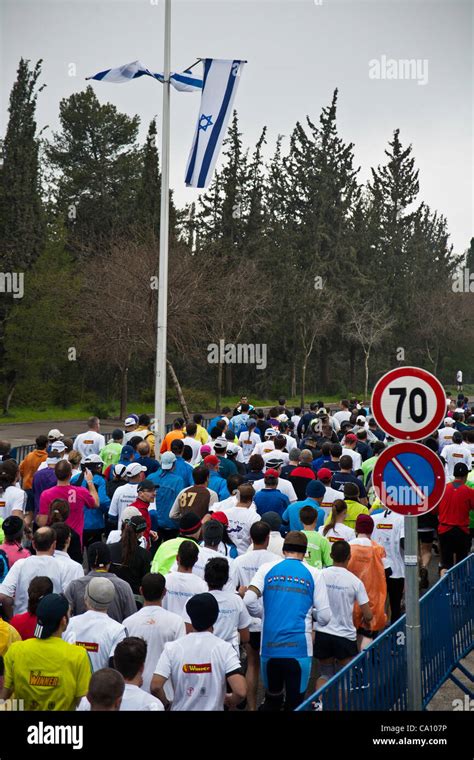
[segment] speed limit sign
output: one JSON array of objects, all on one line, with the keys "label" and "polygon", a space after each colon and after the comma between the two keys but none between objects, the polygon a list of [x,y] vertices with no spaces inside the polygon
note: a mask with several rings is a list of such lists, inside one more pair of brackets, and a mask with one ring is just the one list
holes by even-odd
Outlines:
[{"label": "speed limit sign", "polygon": [[423,369],[414,367],[400,367],[385,374],[377,383],[372,394],[372,413],[379,427],[387,434],[395,438],[410,441],[420,440],[428,436],[440,426],[446,415],[446,395],[443,387],[435,376]]}]

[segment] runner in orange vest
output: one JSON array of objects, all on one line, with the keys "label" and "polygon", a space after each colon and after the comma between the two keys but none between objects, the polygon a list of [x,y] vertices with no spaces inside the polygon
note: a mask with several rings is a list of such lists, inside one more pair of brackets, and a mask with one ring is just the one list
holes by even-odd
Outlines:
[{"label": "runner in orange vest", "polygon": [[354,623],[358,632],[360,649],[365,648],[380,630],[384,628],[387,622],[387,616],[385,612],[385,606],[387,594],[387,587],[384,561],[386,557],[385,549],[370,538],[374,529],[374,521],[369,515],[361,514],[357,517],[355,528],[356,537],[350,541],[351,553],[348,570],[353,573],[364,583],[369,599],[369,603],[373,616],[370,630],[362,627],[363,617],[359,606],[355,603],[354,610]]}]

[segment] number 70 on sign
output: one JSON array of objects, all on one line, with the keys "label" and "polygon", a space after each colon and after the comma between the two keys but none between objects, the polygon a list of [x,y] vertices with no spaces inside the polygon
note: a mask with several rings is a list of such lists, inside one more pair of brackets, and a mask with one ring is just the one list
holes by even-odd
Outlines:
[{"label": "number 70 on sign", "polygon": [[372,413],[379,427],[387,434],[397,439],[411,441],[421,440],[435,431],[442,423],[446,415],[446,395],[443,387],[435,376],[423,369],[415,367],[399,367],[387,373],[377,382],[372,395]]}]

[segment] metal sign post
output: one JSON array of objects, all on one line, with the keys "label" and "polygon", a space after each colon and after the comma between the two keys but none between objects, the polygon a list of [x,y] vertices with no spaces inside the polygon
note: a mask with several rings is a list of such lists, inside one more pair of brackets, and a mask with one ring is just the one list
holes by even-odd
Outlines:
[{"label": "metal sign post", "polygon": [[405,526],[405,573],[406,577],[405,588],[407,667],[408,709],[414,711],[422,711],[421,670],[421,638],[419,592],[418,567],[418,518],[413,516],[405,516],[404,520]]},{"label": "metal sign post", "polygon": [[372,411],[377,422],[384,432],[397,438],[411,443],[395,444],[380,454],[373,472],[373,481],[375,492],[383,505],[404,516],[405,536],[405,568],[406,652],[408,710],[422,711],[421,654],[421,637],[418,565],[418,517],[436,507],[443,495],[446,483],[443,468],[439,459],[426,447],[410,441],[422,440],[440,425],[446,413],[446,399],[443,387],[434,376],[422,369],[414,367],[400,367],[385,374],[376,384],[371,399]]}]

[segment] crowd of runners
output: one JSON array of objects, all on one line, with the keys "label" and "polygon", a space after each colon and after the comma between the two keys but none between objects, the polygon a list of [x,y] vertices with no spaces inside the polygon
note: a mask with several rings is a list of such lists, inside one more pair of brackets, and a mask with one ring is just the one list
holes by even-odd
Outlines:
[{"label": "crowd of runners", "polygon": [[[255,409],[244,396],[233,410],[226,407],[210,422],[197,413],[188,423],[178,417],[158,448],[149,415],[129,415],[106,443],[96,416],[73,440],[56,428],[36,439],[36,448],[18,463],[11,455],[9,442],[0,440],[0,709],[9,709],[20,700],[25,710],[266,710],[294,710],[302,701],[313,677],[318,689],[404,612],[404,519],[380,504],[372,486],[372,474],[378,455],[394,442],[381,431],[367,408],[356,400],[341,400],[338,411],[330,411],[322,401],[289,410],[283,397],[267,412]],[[421,590],[428,588],[430,575],[442,574],[469,554],[474,531],[474,410],[459,387],[453,398],[447,394],[446,420],[424,443],[443,460],[448,485],[438,508],[418,519]]]}]

